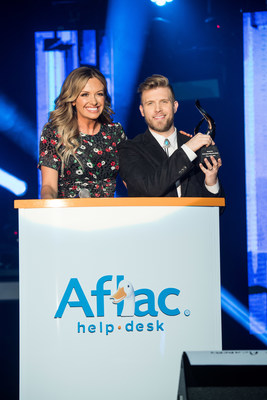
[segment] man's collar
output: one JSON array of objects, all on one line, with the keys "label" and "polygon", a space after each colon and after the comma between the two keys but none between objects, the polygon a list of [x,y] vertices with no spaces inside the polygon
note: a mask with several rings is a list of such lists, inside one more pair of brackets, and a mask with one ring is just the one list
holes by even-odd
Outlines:
[{"label": "man's collar", "polygon": [[[153,131],[148,128],[151,134],[157,141],[160,145],[162,147],[163,147],[164,141],[166,138],[166,137],[160,134]],[[177,142],[177,130],[178,129],[174,128],[174,132],[169,136],[167,138],[170,142],[171,146],[175,147]]]}]

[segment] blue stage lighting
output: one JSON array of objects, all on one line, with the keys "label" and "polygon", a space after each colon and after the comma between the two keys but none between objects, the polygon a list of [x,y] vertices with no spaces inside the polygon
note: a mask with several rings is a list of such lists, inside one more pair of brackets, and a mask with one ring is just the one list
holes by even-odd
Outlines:
[{"label": "blue stage lighting", "polygon": [[167,4],[165,3],[169,3],[173,1],[174,0],[150,0],[158,6],[163,6]]},{"label": "blue stage lighting", "polygon": [[28,119],[20,110],[19,105],[15,104],[11,101],[4,95],[0,92],[0,123],[2,134],[6,135],[8,139],[14,141],[16,145],[21,147],[23,151],[27,153],[35,159],[37,159],[37,146],[36,129],[33,122]]},{"label": "blue stage lighting", "polygon": [[10,174],[2,169],[0,169],[0,186],[1,186],[18,196],[22,196],[26,193],[27,189],[27,183]]},{"label": "blue stage lighting", "polygon": [[[221,291],[221,305],[223,310],[234,319],[239,323],[246,329],[250,332],[250,329],[255,332],[259,331],[260,326],[261,322],[251,318],[247,309],[235,298],[225,289],[222,286]],[[254,334],[258,339],[266,345],[267,345],[267,335],[263,333],[264,334]]]},{"label": "blue stage lighting", "polygon": [[116,114],[116,121],[121,122],[125,130],[131,108],[131,104],[133,96],[136,91],[140,66],[142,62],[146,44],[146,33],[149,23],[149,9],[144,2],[138,1],[110,0],[108,9],[106,25],[106,32],[109,42],[112,43],[112,56],[111,61],[113,65],[114,100],[113,108]]}]

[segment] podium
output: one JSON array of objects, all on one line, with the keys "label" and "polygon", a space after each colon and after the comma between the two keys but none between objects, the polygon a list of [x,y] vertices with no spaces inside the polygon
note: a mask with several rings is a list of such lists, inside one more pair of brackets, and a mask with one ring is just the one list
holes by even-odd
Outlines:
[{"label": "podium", "polygon": [[185,351],[221,351],[220,261],[219,248],[219,206],[224,206],[224,199],[205,198],[115,198],[108,199],[16,200],[14,206],[19,209],[20,303],[20,400],[78,400],[99,399],[134,400],[161,399],[176,400],[178,387],[181,355]]}]

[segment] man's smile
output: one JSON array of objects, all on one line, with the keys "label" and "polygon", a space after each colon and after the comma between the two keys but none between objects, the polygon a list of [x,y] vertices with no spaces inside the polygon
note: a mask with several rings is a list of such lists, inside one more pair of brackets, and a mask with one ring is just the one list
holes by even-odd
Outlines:
[{"label": "man's smile", "polygon": [[153,119],[164,119],[165,117],[165,115],[158,115],[153,117],[155,118]]}]

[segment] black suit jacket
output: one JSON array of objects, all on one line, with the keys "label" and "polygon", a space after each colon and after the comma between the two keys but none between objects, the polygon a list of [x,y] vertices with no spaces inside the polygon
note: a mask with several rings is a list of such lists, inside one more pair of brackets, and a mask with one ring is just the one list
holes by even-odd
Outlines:
[{"label": "black suit jacket", "polygon": [[125,141],[118,146],[119,151],[120,175],[127,185],[128,193],[129,197],[177,197],[176,181],[180,179],[181,187],[181,192],[183,197],[224,197],[221,185],[219,193],[215,195],[209,192],[206,188],[204,182],[205,176],[198,166],[196,161],[191,162],[181,147],[185,143],[191,138],[177,131],[178,148],[169,158],[148,129],[145,133],[137,136],[132,140]]}]

